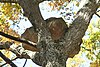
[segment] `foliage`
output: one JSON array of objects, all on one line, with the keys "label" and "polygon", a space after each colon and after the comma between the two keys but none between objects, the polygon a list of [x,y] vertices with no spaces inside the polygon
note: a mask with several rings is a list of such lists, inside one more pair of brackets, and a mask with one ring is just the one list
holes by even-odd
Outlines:
[{"label": "foliage", "polygon": [[84,64],[85,60],[85,59],[81,57],[81,52],[80,50],[79,54],[75,55],[73,58],[69,58],[67,61],[67,66],[65,67],[80,67],[83,62]]},{"label": "foliage", "polygon": [[[18,4],[12,3],[13,4],[9,3],[0,3],[0,31],[4,32],[8,34],[16,37],[20,37],[18,33],[17,33],[9,27],[12,25],[10,24],[9,20],[11,20],[15,23],[12,24],[16,23],[19,18],[19,13],[20,15],[21,8]],[[5,56],[10,58],[11,59],[13,55],[12,52],[8,51],[8,49],[4,50],[1,50]],[[2,43],[7,41],[12,42],[12,41],[16,43],[14,44],[19,44],[19,43],[12,40],[4,37],[2,36],[0,36],[0,42],[2,42]],[[0,61],[2,64],[2,60],[0,57]]]},{"label": "foliage", "polygon": [[[65,8],[71,1],[74,1],[76,3],[76,6],[79,6],[79,1],[78,0],[75,1],[75,0],[59,0],[59,1],[58,0],[51,1],[47,4],[52,7],[52,10],[57,9],[57,10],[60,10],[62,7],[64,5]],[[65,5],[64,4],[65,4]]]},{"label": "foliage", "polygon": [[0,13],[1,13],[0,18],[2,18],[4,20],[17,20],[18,18],[19,13],[20,15],[21,8],[18,4],[12,3],[0,3],[1,8],[0,9],[1,10]]},{"label": "foliage", "polygon": [[[11,25],[9,21],[10,20],[14,21],[15,24],[15,21],[20,20],[18,19],[19,17],[19,13],[20,15],[21,8],[18,4],[12,3],[0,3],[0,31],[4,32],[13,36],[14,36],[18,37],[19,35],[14,31],[10,28],[10,24]],[[2,39],[3,41],[6,39]]]},{"label": "foliage", "polygon": [[95,23],[92,22],[90,25],[88,31],[87,29],[89,38],[87,39],[83,39],[83,45],[81,45],[85,48],[82,49],[83,52],[86,51],[84,52],[89,51],[87,53],[87,57],[91,60],[93,60],[100,59],[99,52],[100,54],[100,26],[99,28],[100,24],[99,20],[100,22],[100,20],[100,19]]},{"label": "foliage", "polygon": [[[70,0],[70,2],[67,1],[63,3],[59,1],[59,2],[58,1],[56,2],[55,1],[50,1],[48,2],[48,1],[43,2],[40,6],[41,8],[40,10],[43,12],[44,11],[50,14],[51,15],[46,17],[47,20],[49,17],[55,17],[55,16],[58,18],[58,17],[62,17],[69,26],[71,22],[72,23],[73,20],[75,19],[75,17],[78,11],[79,11],[79,5],[80,5],[80,1],[79,0]],[[43,18],[45,18],[45,14],[43,14]],[[41,7],[41,5],[45,5]],[[55,12],[57,12],[55,13]],[[59,4],[60,3],[60,4]],[[51,13],[51,14],[50,14]]]}]

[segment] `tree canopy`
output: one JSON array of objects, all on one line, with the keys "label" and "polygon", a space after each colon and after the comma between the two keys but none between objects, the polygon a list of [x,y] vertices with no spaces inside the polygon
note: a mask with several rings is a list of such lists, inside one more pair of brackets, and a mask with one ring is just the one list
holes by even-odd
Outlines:
[{"label": "tree canopy", "polygon": [[[0,47],[1,51],[0,52],[0,56],[2,59],[0,59],[0,62],[4,62],[2,61],[4,60],[6,63],[2,65],[0,66],[4,66],[7,62],[7,64],[11,65],[13,67],[17,67],[16,64],[15,64],[11,61],[19,58],[31,59],[34,63],[43,67],[66,67],[66,62],[68,58],[72,58],[73,57],[80,52],[82,55],[82,53],[86,53],[87,57],[91,60],[100,62],[100,18],[100,0],[56,0],[12,0],[0,0],[1,4],[0,2]],[[59,12],[60,17],[51,17],[47,19],[44,20],[43,15],[42,17],[41,12],[39,6],[40,3],[45,2],[43,1],[47,2],[47,6],[49,6],[50,7],[49,12],[55,11]],[[27,23],[27,19],[25,18],[29,18],[28,19],[32,25],[32,27],[26,29],[26,31],[22,34],[21,35],[10,27],[15,25],[19,28],[20,28],[18,25],[23,18],[26,22],[24,23]],[[95,14],[98,18],[96,18],[93,20],[92,19],[92,18]],[[84,39],[85,32],[88,38],[86,39]],[[17,56],[13,56],[13,54],[15,55]],[[94,21],[94,20],[98,20],[96,21]],[[76,58],[77,60],[79,59],[77,58]],[[70,21],[71,23],[68,22]],[[82,62],[84,61],[79,61]],[[24,65],[25,66],[26,62]],[[90,22],[91,20],[91,24]]]}]

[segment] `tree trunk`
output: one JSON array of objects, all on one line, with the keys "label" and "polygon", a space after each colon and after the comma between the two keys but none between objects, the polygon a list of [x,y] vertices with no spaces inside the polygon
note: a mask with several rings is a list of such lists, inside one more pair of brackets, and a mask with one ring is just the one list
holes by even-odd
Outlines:
[{"label": "tree trunk", "polygon": [[[40,51],[35,53],[34,57],[31,58],[33,61],[34,62],[39,65],[43,67],[66,67],[66,59],[67,61],[68,57],[72,57],[79,52],[80,46],[80,45],[82,42],[82,37],[84,36],[85,32],[87,29],[90,21],[93,15],[96,11],[97,9],[100,5],[100,0],[86,0],[88,1],[78,13],[76,18],[70,26],[69,28],[63,28],[62,27],[62,32],[64,32],[64,34],[62,34],[56,37],[59,37],[57,38],[53,38],[52,35],[57,35],[60,31],[58,33],[56,32],[49,31],[53,29],[52,28],[48,28],[48,22],[50,23],[49,25],[52,23],[56,23],[58,21],[59,23],[59,19],[55,19],[50,21],[44,21],[41,15],[39,8],[39,3],[45,0],[18,0],[19,5],[23,8],[25,16],[28,17],[28,18],[32,24],[35,32],[37,32],[38,35],[37,48],[41,50]],[[49,27],[53,27],[56,31],[57,28],[59,30],[60,28],[58,27],[60,26],[56,27],[57,25],[53,25],[55,26],[51,26]],[[63,22],[66,23],[63,20],[60,20],[62,24]],[[65,30],[67,29],[67,31]]]},{"label": "tree trunk", "polygon": [[[85,32],[88,27],[88,26],[93,14],[95,13],[98,7],[100,3],[100,2],[99,0],[97,5],[97,0],[88,0],[88,3],[84,5],[85,6],[81,9],[80,10],[78,14],[77,13],[77,17],[69,28],[62,37],[55,41],[52,37],[52,33],[50,31],[47,27],[47,25],[46,20],[45,22],[41,16],[39,9],[39,3],[35,3],[38,2],[38,1],[35,2],[31,0],[29,1],[25,0],[20,2],[19,2],[22,7],[23,8],[26,15],[29,19],[33,25],[37,27],[34,29],[38,29],[38,43],[37,41],[38,45],[37,46],[40,50],[40,51],[36,53],[33,59],[34,62],[38,64],[43,66],[44,67],[66,67],[66,59],[67,61],[68,57],[72,57],[76,54],[78,53],[80,48],[79,49],[81,42],[82,44],[82,37],[84,36]],[[49,21],[53,23],[58,22],[53,20],[51,20],[53,21]],[[27,15],[28,14],[30,15]]]}]

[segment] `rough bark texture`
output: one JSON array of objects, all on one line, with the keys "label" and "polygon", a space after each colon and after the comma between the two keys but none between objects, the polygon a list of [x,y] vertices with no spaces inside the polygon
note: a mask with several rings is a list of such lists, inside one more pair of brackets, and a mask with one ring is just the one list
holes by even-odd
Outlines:
[{"label": "rough bark texture", "polygon": [[[42,66],[43,67],[65,67],[66,65],[66,59],[67,61],[68,57],[72,57],[79,52],[80,46],[80,45],[82,42],[82,37],[84,36],[85,32],[87,29],[90,21],[93,15],[96,11],[97,9],[100,5],[100,0],[87,0],[88,2],[88,3],[84,5],[82,9],[81,8],[77,15],[76,19],[73,21],[72,25],[70,25],[69,29],[67,29],[66,33],[65,31],[63,35],[58,35],[61,36],[61,37],[56,40],[58,41],[53,40],[52,36],[53,32],[51,33],[48,27],[46,26],[48,26],[48,22],[50,23],[50,22],[54,23],[58,21],[57,20],[60,21],[57,18],[55,22],[54,20],[50,21],[44,21],[39,10],[39,3],[43,1],[44,0],[19,0],[18,2],[23,9],[24,11],[25,16],[28,17],[28,18],[32,24],[34,29],[38,34],[37,48],[41,50],[40,51],[35,53],[33,57],[30,57],[33,61],[34,62],[37,64]],[[54,27],[55,29],[59,27]],[[55,24],[54,26],[56,26]],[[62,21],[63,23],[63,20]]]},{"label": "rough bark texture", "polygon": [[82,41],[81,40],[84,35],[86,30],[87,30],[88,26],[93,15],[96,11],[99,5],[100,5],[100,0],[98,4],[97,5],[95,1],[97,0],[88,0],[88,3],[84,5],[82,9],[81,8],[78,14],[76,19],[74,20],[72,25],[70,26],[69,30],[66,34],[65,38],[66,40],[66,44],[68,45],[65,46],[65,50],[68,54],[69,56],[73,51],[77,51],[74,49],[79,46],[80,46],[80,44]]},{"label": "rough bark texture", "polygon": [[[39,42],[37,46],[39,46],[40,50],[41,48],[40,52],[36,53],[34,59],[33,57],[33,61],[40,65],[42,65],[44,67],[65,67],[67,58],[70,57],[72,57],[79,52],[80,46],[80,45],[82,42],[82,37],[83,37],[88,26],[93,14],[94,14],[98,7],[98,3],[97,5],[95,1],[97,0],[88,0],[89,2],[81,9],[80,10],[78,14],[76,19],[74,20],[72,24],[67,31],[65,35],[65,37],[63,34],[63,38],[59,39],[59,41],[58,42],[54,42],[48,33],[46,33],[46,30],[41,30],[42,32],[42,34],[41,33],[40,31],[40,36],[43,36],[41,35],[43,34],[47,36],[40,37],[40,39],[38,39],[38,43]],[[30,14],[32,15],[28,18],[32,20],[34,19],[38,21],[36,23],[44,23],[43,19],[42,21],[41,19],[40,12],[38,11],[36,11],[37,9],[34,8],[37,8],[38,6],[39,5],[33,6],[35,4],[31,5],[30,6],[32,6],[28,8],[27,9],[26,4],[28,4],[29,7],[29,5],[28,3],[25,4],[24,2],[25,6],[24,8],[22,5],[21,5],[26,13],[26,10],[27,12],[31,12],[32,11],[33,14]],[[33,11],[31,10],[32,8],[34,9],[36,10],[35,11]],[[53,21],[49,21],[55,23],[55,21],[51,20]],[[37,14],[36,16],[36,12],[38,12]],[[43,26],[45,27],[44,24]],[[28,9],[29,11],[27,11]],[[32,21],[31,23],[33,23]],[[38,25],[40,24],[36,24]],[[44,34],[45,32],[46,34]],[[50,31],[49,32],[50,34]],[[51,34],[52,36],[52,33]]]},{"label": "rough bark texture", "polygon": [[[49,29],[45,30],[43,27],[40,31],[38,37],[39,35],[42,36],[38,39],[38,43],[37,47],[38,46],[40,50],[40,52],[36,53],[33,59],[34,62],[38,64],[43,66],[44,67],[65,67],[66,65],[66,61],[68,57],[72,57],[79,52],[80,46],[82,42],[82,37],[84,36],[86,29],[87,31],[88,26],[93,14],[94,14],[98,7],[98,3],[97,5],[95,1],[97,0],[88,0],[89,2],[81,9],[80,10],[76,18],[73,22],[72,24],[69,28],[65,34],[64,36],[63,34],[63,38],[60,38],[56,43],[48,33],[50,33],[50,31],[46,31]],[[31,21],[32,25],[33,23],[34,22],[36,24],[36,26],[39,25],[38,28],[39,26],[40,28],[44,26],[46,28],[45,24],[44,23],[46,22],[42,20],[44,19],[41,19],[41,18],[40,14],[39,9],[35,9],[38,8],[38,4],[34,6],[34,3],[33,5],[34,1],[32,4],[29,3],[28,5],[29,0],[27,3],[23,2],[25,3],[22,3],[26,5],[25,6],[24,8],[22,4],[21,1],[20,4],[22,7],[26,13],[27,10],[28,14],[29,14],[30,11],[31,15],[32,16],[28,17],[30,21],[31,18],[32,23]],[[55,23],[55,19],[51,21],[48,22],[52,22]],[[37,22],[35,22],[32,20],[34,19]],[[38,24],[44,24],[43,26],[40,25]],[[33,11],[32,9],[33,7]],[[59,23],[59,20],[58,21]],[[51,34],[52,36],[52,33]]]}]

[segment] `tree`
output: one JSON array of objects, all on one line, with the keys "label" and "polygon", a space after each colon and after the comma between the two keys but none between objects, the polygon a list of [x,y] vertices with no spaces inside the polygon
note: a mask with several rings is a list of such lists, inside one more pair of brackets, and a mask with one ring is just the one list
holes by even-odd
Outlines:
[{"label": "tree", "polygon": [[99,46],[100,48],[99,42],[100,44],[100,31],[99,33],[100,29],[99,25],[100,27],[100,21],[99,23],[100,19],[96,20],[97,22],[96,23],[92,21],[91,22],[87,31],[88,31],[88,34],[89,38],[85,39],[83,39],[83,42],[82,51],[85,52],[87,57],[91,60],[92,60],[91,65],[90,63],[91,67],[93,64],[97,66],[100,66],[100,59],[99,54],[100,56],[100,51],[98,50],[100,50]]},{"label": "tree", "polygon": [[[33,61],[34,62],[39,65],[45,67],[65,67],[66,65],[66,60],[69,58],[67,57],[72,57],[78,53],[80,49],[80,46],[82,42],[82,37],[84,36],[85,32],[87,29],[91,19],[93,15],[94,14],[95,14],[97,9],[99,8],[100,4],[100,0],[86,0],[87,3],[84,3],[84,5],[79,11],[77,14],[76,18],[75,19],[72,24],[68,27],[66,25],[64,21],[60,18],[51,18],[45,21],[42,17],[39,9],[39,3],[43,2],[44,1],[46,0],[33,0],[35,1],[31,0],[1,0],[0,2],[9,3],[17,3],[23,8],[24,14],[30,21],[33,26],[32,28],[32,32],[30,33],[35,32],[38,36],[38,38],[36,44],[37,44],[36,46],[32,46],[32,45],[33,44],[29,45],[35,49],[38,49],[35,51],[37,51],[34,55],[34,57],[30,57],[27,52],[25,55],[25,53],[20,57],[25,58],[31,58]],[[20,43],[22,41],[24,41],[19,39]],[[7,37],[11,39],[13,37]],[[17,54],[15,50],[12,51],[15,52]],[[64,2],[67,0],[63,0]],[[30,42],[26,43],[29,44],[29,43]],[[57,30],[59,31],[56,31]]]}]

